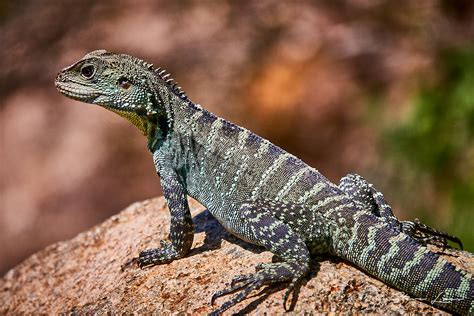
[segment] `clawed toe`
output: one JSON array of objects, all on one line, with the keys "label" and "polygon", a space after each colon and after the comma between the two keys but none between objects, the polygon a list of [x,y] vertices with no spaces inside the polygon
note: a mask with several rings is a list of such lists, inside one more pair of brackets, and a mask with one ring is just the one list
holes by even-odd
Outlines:
[{"label": "clawed toe", "polygon": [[240,275],[235,277],[234,277],[231,282],[231,287],[232,287],[239,283],[247,281],[252,278],[252,275]]},{"label": "clawed toe", "polygon": [[125,262],[121,267],[121,271],[123,272],[130,267],[134,265],[136,265],[140,266],[139,262],[138,257],[135,257]]},{"label": "clawed toe", "polygon": [[211,298],[211,305],[213,305],[216,299],[223,296],[230,294],[245,287],[249,285],[252,281],[250,280],[252,276],[250,275],[241,275],[236,277],[235,277],[231,282],[230,286],[213,294]]},{"label": "clawed toe", "polygon": [[431,244],[439,247],[443,249],[450,248],[452,247],[447,243],[450,241],[459,245],[460,249],[464,249],[461,241],[458,237],[450,235],[447,233],[438,230],[422,223],[417,219],[413,221],[405,221],[401,222],[402,227],[402,231],[409,235],[416,240],[421,243],[425,245]]},{"label": "clawed toe", "polygon": [[[297,277],[299,278],[294,278],[290,284],[289,285],[284,295],[283,302],[283,306],[286,312],[287,311],[291,311],[293,308],[298,296],[299,292],[299,286],[300,286],[303,279],[303,277]],[[292,299],[289,306],[287,307],[288,300],[291,294],[292,294]]]},{"label": "clawed toe", "polygon": [[211,313],[211,315],[217,315],[223,312],[233,306],[244,300],[252,291],[257,289],[263,285],[262,281],[255,278],[252,279],[254,280],[250,280],[243,284],[232,286],[230,288],[216,292],[211,299],[212,304],[217,298],[236,291],[241,289],[241,292],[236,295],[231,299],[222,304],[219,308]]},{"label": "clawed toe", "polygon": [[[225,289],[215,293],[211,299],[211,304],[219,297],[235,292],[240,291],[230,299],[220,306],[213,314],[221,313],[247,298],[254,290],[258,290],[263,286],[269,286],[290,282],[288,289],[285,294],[283,304],[286,311],[291,310],[295,305],[299,291],[300,285],[305,276],[308,272],[308,264],[297,262],[281,262],[277,263],[259,264],[257,273],[250,275],[244,275],[234,278],[230,286]],[[291,294],[292,298],[291,303],[288,308],[288,302]]]}]

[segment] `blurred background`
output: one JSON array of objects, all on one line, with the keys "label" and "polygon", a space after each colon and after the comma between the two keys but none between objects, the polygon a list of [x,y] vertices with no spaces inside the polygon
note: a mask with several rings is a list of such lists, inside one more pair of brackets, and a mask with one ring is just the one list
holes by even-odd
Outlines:
[{"label": "blurred background", "polygon": [[133,202],[160,195],[159,183],[144,138],[129,122],[106,110],[67,99],[56,92],[53,81],[57,72],[92,50],[101,49],[131,54],[168,69],[191,98],[215,113],[250,129],[303,159],[334,181],[350,172],[358,172],[381,189],[401,219],[416,218],[460,237],[469,251],[474,251],[474,3],[470,0],[388,1],[377,0],[297,1],[70,1],[4,1],[0,1],[0,129],[1,135],[0,158],[0,275],[27,256],[53,242],[66,239],[104,220]]}]

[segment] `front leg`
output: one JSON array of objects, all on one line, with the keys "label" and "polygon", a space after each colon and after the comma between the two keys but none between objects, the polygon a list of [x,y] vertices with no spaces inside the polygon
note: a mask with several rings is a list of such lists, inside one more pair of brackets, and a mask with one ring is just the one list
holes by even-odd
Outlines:
[{"label": "front leg", "polygon": [[161,184],[171,215],[171,221],[169,237],[169,241],[161,241],[161,248],[149,249],[141,252],[137,260],[140,267],[166,263],[185,256],[190,250],[192,245],[194,233],[194,229],[191,215],[186,197],[186,191],[177,174],[173,169],[157,164],[157,168],[161,178]]}]

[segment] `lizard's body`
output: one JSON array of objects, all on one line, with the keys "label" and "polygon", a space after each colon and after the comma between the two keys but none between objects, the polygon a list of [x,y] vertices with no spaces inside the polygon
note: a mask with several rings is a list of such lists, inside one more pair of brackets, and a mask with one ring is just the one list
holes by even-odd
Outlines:
[{"label": "lizard's body", "polygon": [[[217,293],[213,298],[238,290],[241,291],[217,311],[222,311],[242,300],[252,291],[266,285],[281,282],[290,282],[285,299],[293,292],[309,271],[311,254],[329,253],[344,258],[385,282],[416,297],[430,301],[436,306],[460,313],[474,313],[474,281],[472,275],[456,268],[420,244],[421,239],[409,232],[394,216],[380,193],[376,191],[361,178],[348,176],[337,186],[299,159],[251,132],[214,115],[191,102],[168,78],[162,70],[155,71],[151,65],[131,56],[95,51],[61,72],[56,81],[58,89],[67,96],[86,102],[99,104],[131,120],[148,137],[148,143],[171,213],[170,241],[162,243],[162,248],[143,251],[137,260],[141,266],[168,262],[184,256],[189,252],[193,238],[193,225],[185,195],[192,196],[206,207],[228,231],[249,242],[263,246],[278,256],[282,261],[259,266],[254,275],[236,277],[229,289]],[[447,237],[427,227],[427,235]]]}]

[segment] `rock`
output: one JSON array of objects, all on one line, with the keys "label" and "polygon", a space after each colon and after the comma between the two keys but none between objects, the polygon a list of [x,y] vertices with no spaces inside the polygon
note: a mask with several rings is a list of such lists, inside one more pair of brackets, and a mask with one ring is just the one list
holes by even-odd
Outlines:
[{"label": "rock", "polygon": [[[253,272],[256,263],[272,261],[272,254],[260,248],[247,244],[228,234],[216,220],[195,201],[190,201],[196,232],[192,251],[187,257],[168,264],[145,269],[129,266],[122,271],[121,266],[144,249],[159,246],[159,241],[167,237],[169,216],[163,197],[134,204],[97,226],[70,240],[56,243],[33,255],[7,273],[0,281],[0,314],[115,313],[173,313],[182,312],[201,314],[211,312],[210,298],[214,292],[223,288],[234,276]],[[304,312],[383,313],[444,313],[387,286],[340,259],[326,257],[313,264],[312,273],[302,288],[293,313],[300,314]],[[284,290],[280,289],[258,293],[232,308],[230,312],[283,313],[282,301]],[[474,259],[471,254],[458,251],[459,257],[445,256],[464,269],[474,272]],[[226,298],[219,298],[216,304],[222,304]]]}]

